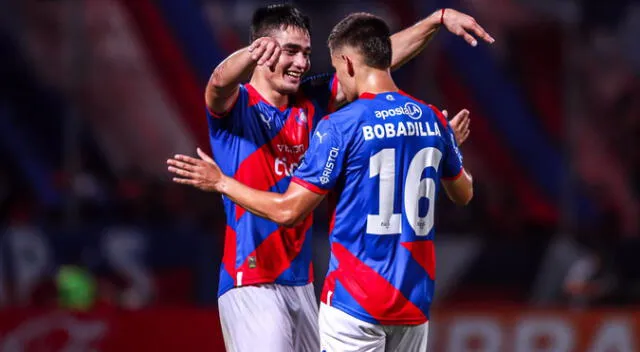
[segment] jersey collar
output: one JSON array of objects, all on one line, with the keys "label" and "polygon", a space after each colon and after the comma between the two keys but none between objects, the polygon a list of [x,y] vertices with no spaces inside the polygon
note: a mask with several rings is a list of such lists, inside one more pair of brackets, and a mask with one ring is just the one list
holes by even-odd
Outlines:
[{"label": "jersey collar", "polygon": [[[245,86],[246,87],[249,94],[249,95],[255,103],[262,102],[270,106],[275,106],[266,100],[250,83],[246,83]],[[287,104],[277,107],[280,111],[284,111],[290,106]],[[289,97],[289,103],[293,102],[290,100],[294,97],[290,96]]]}]

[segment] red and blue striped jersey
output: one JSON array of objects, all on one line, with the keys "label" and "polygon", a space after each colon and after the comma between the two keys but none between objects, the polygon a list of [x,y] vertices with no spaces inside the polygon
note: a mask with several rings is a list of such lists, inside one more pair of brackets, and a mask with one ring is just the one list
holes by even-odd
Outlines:
[{"label": "red and blue striped jersey", "polygon": [[319,194],[328,193],[335,207],[330,226],[331,258],[321,300],[359,319],[376,324],[391,325],[413,325],[428,321],[434,288],[435,271],[434,234],[434,209],[441,178],[456,179],[462,172],[462,158],[448,122],[438,110],[401,92],[392,92],[374,95],[366,93],[357,100],[321,121],[314,133],[308,150],[300,166],[295,173],[293,181]]},{"label": "red and blue striped jersey", "polygon": [[[210,142],[215,160],[223,172],[250,187],[264,191],[283,192],[287,189],[292,175],[308,147],[310,134],[319,119],[331,111],[337,89],[337,79],[332,75],[318,75],[305,80],[297,94],[290,97],[289,106],[276,107],[270,104],[249,84],[241,85],[237,100],[227,113],[219,115],[207,110],[209,124]],[[304,285],[312,281],[311,250],[311,236],[312,214],[295,228],[286,228],[252,214],[223,197],[227,223],[218,294],[220,296],[233,287],[265,283],[276,283],[286,285]]]}]

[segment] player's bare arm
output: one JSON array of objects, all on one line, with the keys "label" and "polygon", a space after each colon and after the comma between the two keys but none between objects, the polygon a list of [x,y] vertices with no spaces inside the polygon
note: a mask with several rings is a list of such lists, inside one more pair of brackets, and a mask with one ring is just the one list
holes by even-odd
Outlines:
[{"label": "player's bare arm", "polygon": [[228,176],[224,175],[214,160],[198,148],[197,152],[200,159],[178,154],[173,158],[167,160],[168,170],[177,176],[173,178],[174,182],[193,186],[204,191],[221,193],[251,213],[285,226],[294,226],[305,218],[322,200],[324,196],[315,193],[295,183],[291,183],[286,192],[282,194],[256,190],[245,185]]},{"label": "player's bare arm", "polygon": [[[491,44],[496,40],[482,28],[473,17],[453,9],[448,8],[443,10],[438,10],[412,26],[405,29],[394,34],[390,37],[392,45],[392,59],[391,70],[397,69],[416,56],[423,50],[442,25],[449,31],[455,35],[463,37],[466,42],[475,47],[478,43],[475,36]],[[336,99],[336,106],[342,106],[346,101],[339,84]]]},{"label": "player's bare arm", "polygon": [[477,22],[473,17],[450,8],[439,10],[410,27],[396,33],[391,36],[392,46],[392,62],[391,69],[394,70],[410,60],[423,50],[430,40],[441,26],[443,26],[452,33],[463,38],[468,43],[473,46],[477,46],[477,37],[488,43],[492,43],[495,41]]},{"label": "player's bare arm", "polygon": [[257,65],[264,65],[268,67],[272,67],[277,63],[281,50],[280,46],[275,39],[268,37],[263,37],[257,39],[247,47],[239,50],[232,54],[223,61],[215,68],[206,87],[205,94],[205,100],[209,109],[215,113],[225,113],[231,108],[236,98],[239,91],[239,84],[249,79],[254,69]]},{"label": "player's bare arm", "polygon": [[473,197],[473,179],[470,173],[463,169],[460,175],[454,180],[447,180],[443,179],[442,184],[448,196],[455,204],[460,205],[466,205],[470,202]]}]

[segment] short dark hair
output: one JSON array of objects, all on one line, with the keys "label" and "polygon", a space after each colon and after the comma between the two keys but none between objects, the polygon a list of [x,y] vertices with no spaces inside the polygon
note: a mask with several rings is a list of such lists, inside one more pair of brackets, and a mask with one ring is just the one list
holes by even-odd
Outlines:
[{"label": "short dark hair", "polygon": [[259,8],[254,12],[251,24],[250,33],[250,41],[252,42],[261,37],[269,36],[274,30],[285,30],[290,27],[296,27],[305,31],[311,35],[311,27],[310,18],[302,13],[299,9],[290,4],[283,3],[266,6]]},{"label": "short dark hair", "polygon": [[390,35],[390,30],[386,22],[379,17],[368,13],[355,13],[348,16],[337,24],[330,33],[328,40],[328,44],[329,48],[332,52],[344,46],[350,46],[356,48],[363,57],[366,65],[380,69],[385,69],[390,67],[391,63],[392,53]]}]

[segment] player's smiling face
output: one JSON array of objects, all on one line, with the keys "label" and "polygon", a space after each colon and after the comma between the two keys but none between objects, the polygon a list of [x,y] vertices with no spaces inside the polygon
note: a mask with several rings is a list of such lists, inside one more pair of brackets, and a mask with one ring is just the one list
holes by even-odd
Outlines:
[{"label": "player's smiling face", "polygon": [[279,59],[273,72],[267,67],[262,70],[267,77],[272,86],[272,88],[282,94],[292,94],[297,92],[303,75],[310,69],[310,65],[311,43],[309,33],[305,30],[295,27],[290,26],[284,30],[279,30],[272,33],[272,37],[277,40],[281,47],[281,53]]}]

